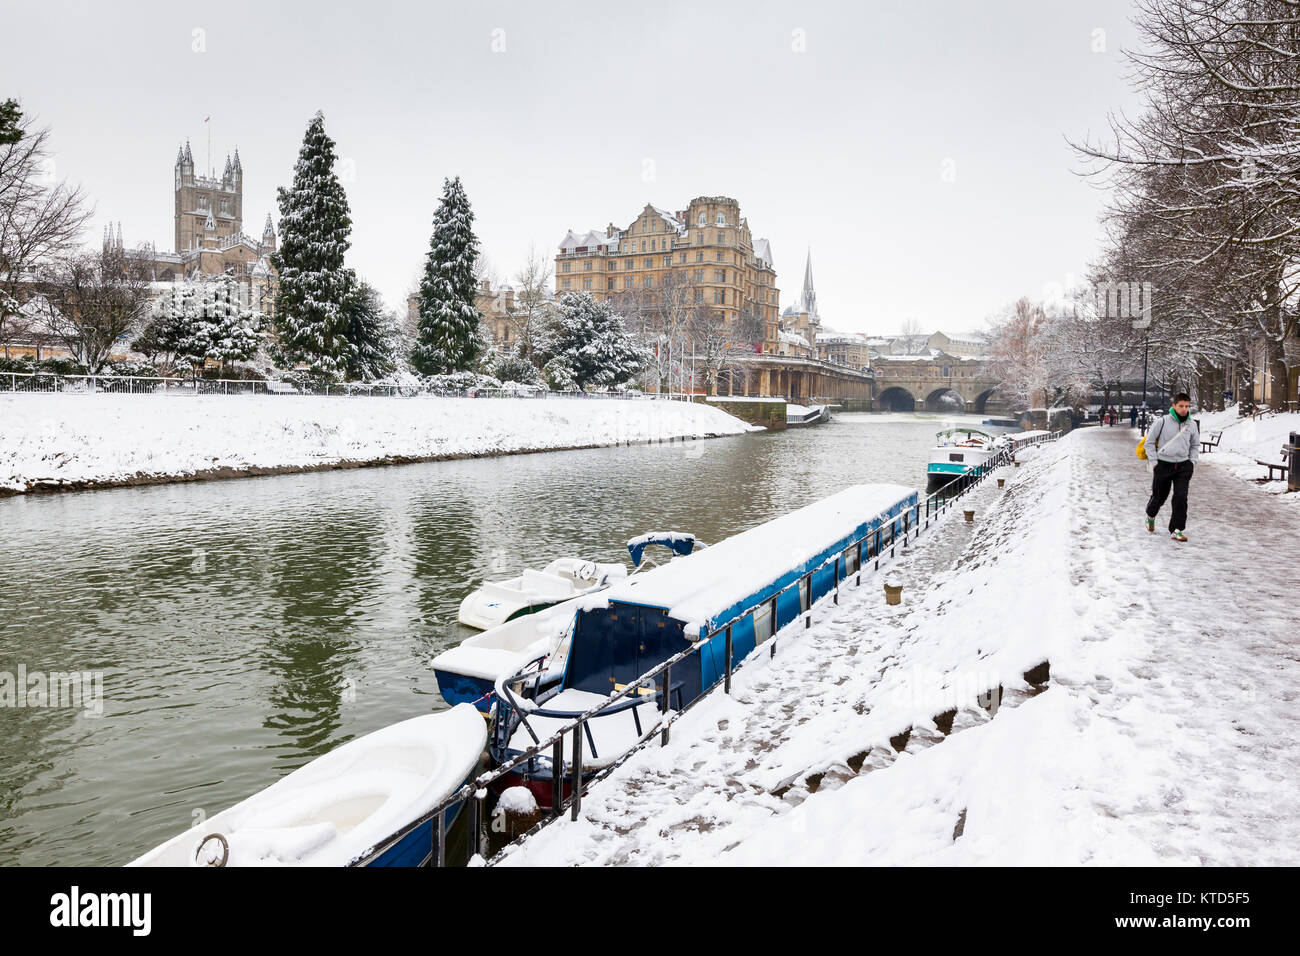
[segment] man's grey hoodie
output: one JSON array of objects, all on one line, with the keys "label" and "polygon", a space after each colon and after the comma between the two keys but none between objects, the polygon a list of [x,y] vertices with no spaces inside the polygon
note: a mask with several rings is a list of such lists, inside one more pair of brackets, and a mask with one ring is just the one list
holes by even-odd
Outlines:
[{"label": "man's grey hoodie", "polygon": [[1186,422],[1180,422],[1171,411],[1165,413],[1149,427],[1146,437],[1146,448],[1148,457],[1154,461],[1175,462],[1188,461],[1195,463],[1198,459],[1200,446],[1198,425],[1190,414]]}]

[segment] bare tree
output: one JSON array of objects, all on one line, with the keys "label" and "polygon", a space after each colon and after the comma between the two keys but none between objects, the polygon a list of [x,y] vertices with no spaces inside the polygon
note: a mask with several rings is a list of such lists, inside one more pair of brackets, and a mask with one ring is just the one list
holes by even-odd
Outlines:
[{"label": "bare tree", "polygon": [[152,298],[149,284],[142,271],[121,249],[111,248],[99,253],[71,253],[43,270],[39,282],[44,304],[40,320],[68,351],[91,373],[97,373],[110,356],[114,347],[125,343],[125,337],[136,328],[147,312]]},{"label": "bare tree", "polygon": [[924,353],[929,337],[923,330],[918,320],[914,318],[909,318],[903,324],[902,332],[900,336],[903,342],[904,355],[916,355]]},{"label": "bare tree", "polygon": [[76,245],[91,214],[80,188],[56,181],[50,149],[48,128],[36,126],[30,117],[20,117],[6,127],[10,131],[0,141],[0,341],[7,341],[5,330],[7,316],[15,314],[20,304],[20,286],[29,281],[38,266],[72,250]]},{"label": "bare tree", "polygon": [[515,292],[514,307],[508,316],[521,356],[531,362],[546,324],[548,311],[552,304],[551,285],[553,270],[550,260],[536,246],[531,246],[525,264],[516,275],[517,288]]}]

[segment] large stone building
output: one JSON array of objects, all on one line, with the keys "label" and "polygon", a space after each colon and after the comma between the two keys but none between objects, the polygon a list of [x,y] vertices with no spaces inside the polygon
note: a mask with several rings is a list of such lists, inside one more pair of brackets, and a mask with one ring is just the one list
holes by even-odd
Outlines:
[{"label": "large stone building", "polygon": [[[150,242],[123,251],[144,270],[152,282],[168,283],[233,275],[248,306],[268,314],[272,311],[276,279],[269,257],[277,249],[277,238],[270,214],[266,216],[260,241],[243,233],[243,168],[238,151],[227,158],[221,178],[197,174],[189,143],[179,149],[174,167],[174,252],[161,252]],[[120,223],[105,228],[104,246],[123,248]]]},{"label": "large stone building", "polygon": [[684,211],[670,212],[649,204],[625,229],[613,224],[581,235],[570,229],[561,242],[555,261],[556,294],[586,291],[601,300],[615,299],[649,312],[664,306],[667,296],[686,295],[689,303],[703,307],[732,335],[733,346],[750,346],[741,330],[752,322],[758,333],[752,350],[777,353],[780,341],[779,293],[768,240],[754,238],[736,200],[720,196],[695,197]]}]

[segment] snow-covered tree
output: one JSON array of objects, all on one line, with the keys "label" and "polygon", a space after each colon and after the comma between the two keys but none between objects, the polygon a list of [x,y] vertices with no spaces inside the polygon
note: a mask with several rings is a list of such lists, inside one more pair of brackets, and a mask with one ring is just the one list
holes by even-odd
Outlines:
[{"label": "snow-covered tree", "polygon": [[335,375],[347,369],[351,348],[346,336],[349,319],[348,304],[355,278],[344,265],[344,256],[350,245],[351,220],[346,194],[334,171],[336,145],[324,131],[323,114],[318,112],[308,124],[290,188],[279,188],[280,243],[271,260],[278,274],[279,288],[276,299],[277,334],[282,358],[290,364],[302,364],[318,374]]},{"label": "snow-covered tree", "polygon": [[403,334],[396,314],[385,309],[381,296],[373,287],[358,279],[352,288],[347,305],[349,321],[344,334],[352,347],[345,367],[348,379],[367,381],[385,377],[396,370],[399,356],[403,353]]},{"label": "snow-covered tree", "polygon": [[611,386],[627,382],[647,365],[648,357],[645,350],[629,333],[621,316],[614,314],[607,305],[596,300],[589,292],[562,295],[547,329],[542,354],[546,361],[543,371],[552,388],[563,389]]},{"label": "snow-covered tree", "polygon": [[479,257],[479,246],[473,230],[473,213],[460,179],[445,180],[443,195],[435,214],[432,238],[420,287],[418,337],[411,354],[411,363],[417,372],[428,375],[472,369],[483,347],[480,329],[481,317],[475,303],[475,265]]},{"label": "snow-covered tree", "polygon": [[237,283],[232,277],[223,276],[210,283],[184,282],[164,291],[155,302],[153,315],[136,342],[137,349],[152,354],[168,354],[188,362],[197,374],[210,359],[224,365],[238,361],[247,361],[255,356],[261,343],[262,314],[244,306]]}]

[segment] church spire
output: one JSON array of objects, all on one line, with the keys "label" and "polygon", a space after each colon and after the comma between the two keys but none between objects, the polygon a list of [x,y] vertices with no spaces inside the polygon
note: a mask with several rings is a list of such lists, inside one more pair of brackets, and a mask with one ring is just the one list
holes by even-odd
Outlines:
[{"label": "church spire", "polygon": [[815,291],[813,281],[811,261],[811,252],[809,247],[807,258],[801,298],[801,311],[807,312],[811,318],[816,319],[818,315]]}]

